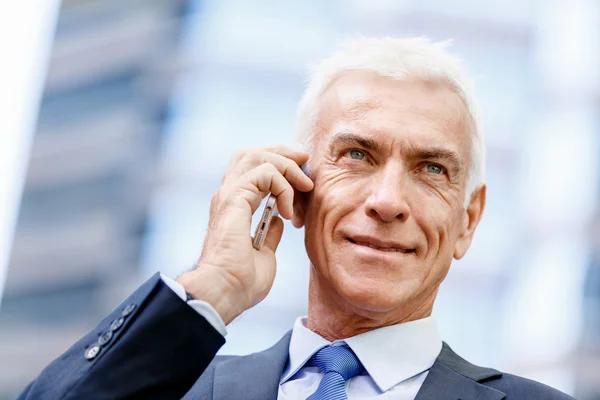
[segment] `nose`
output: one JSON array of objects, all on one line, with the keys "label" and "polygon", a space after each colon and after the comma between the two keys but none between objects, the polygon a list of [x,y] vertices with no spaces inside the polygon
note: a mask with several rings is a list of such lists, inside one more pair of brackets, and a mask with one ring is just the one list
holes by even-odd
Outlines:
[{"label": "nose", "polygon": [[389,166],[384,169],[379,171],[380,173],[373,176],[373,180],[371,186],[370,194],[365,203],[365,212],[371,217],[377,218],[385,222],[390,222],[394,220],[406,221],[410,214],[410,208],[407,199],[409,182],[401,167],[397,166]]}]

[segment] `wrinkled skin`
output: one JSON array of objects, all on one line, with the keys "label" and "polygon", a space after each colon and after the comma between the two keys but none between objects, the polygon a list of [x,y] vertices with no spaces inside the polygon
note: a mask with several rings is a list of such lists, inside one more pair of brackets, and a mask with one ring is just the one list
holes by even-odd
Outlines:
[{"label": "wrinkled skin", "polygon": [[[305,226],[305,245],[311,262],[308,327],[329,340],[349,337],[376,328],[430,316],[439,286],[446,276],[453,258],[460,259],[466,253],[485,206],[485,184],[473,193],[468,207],[464,207],[466,185],[471,157],[470,121],[463,102],[446,84],[429,82],[414,78],[396,80],[366,71],[349,71],[338,76],[321,96],[309,172],[315,188],[308,194],[297,193],[294,202],[294,226]],[[388,242],[373,244],[373,240]]]}]

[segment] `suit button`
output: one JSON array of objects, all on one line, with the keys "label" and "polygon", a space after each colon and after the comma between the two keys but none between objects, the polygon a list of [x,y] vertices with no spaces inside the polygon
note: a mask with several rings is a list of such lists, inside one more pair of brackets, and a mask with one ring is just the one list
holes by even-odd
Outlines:
[{"label": "suit button", "polygon": [[100,351],[100,346],[97,344],[95,344],[91,346],[85,351],[84,356],[87,360],[91,360],[95,358],[98,354]]},{"label": "suit button", "polygon": [[109,331],[104,332],[99,338],[98,340],[98,344],[102,346],[106,345],[111,339],[113,335],[113,332],[109,330]]},{"label": "suit button", "polygon": [[124,308],[122,312],[122,316],[125,317],[129,316],[134,310],[136,308],[136,304],[132,303],[131,303]]},{"label": "suit button", "polygon": [[115,331],[116,331],[123,325],[124,321],[124,317],[120,317],[117,319],[113,320],[110,326],[110,330],[114,332]]}]

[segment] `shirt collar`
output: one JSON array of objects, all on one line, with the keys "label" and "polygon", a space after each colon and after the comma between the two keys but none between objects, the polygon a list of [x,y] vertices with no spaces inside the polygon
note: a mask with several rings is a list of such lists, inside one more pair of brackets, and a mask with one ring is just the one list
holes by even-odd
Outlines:
[{"label": "shirt collar", "polygon": [[[427,370],[433,365],[442,348],[442,343],[435,319],[428,317],[423,319],[376,329],[365,333],[342,340],[336,340],[333,344],[347,344],[355,353],[373,380],[383,393],[403,381]],[[290,379],[318,350],[332,343],[306,327],[306,316],[296,319],[293,329],[289,349],[289,362],[282,376],[281,384]]]}]

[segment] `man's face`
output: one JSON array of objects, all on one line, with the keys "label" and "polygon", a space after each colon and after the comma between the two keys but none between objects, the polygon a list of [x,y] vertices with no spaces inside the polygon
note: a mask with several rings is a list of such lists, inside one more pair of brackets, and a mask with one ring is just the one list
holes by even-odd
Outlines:
[{"label": "man's face", "polygon": [[315,187],[305,200],[302,213],[306,229],[305,244],[313,267],[311,279],[319,282],[320,289],[333,293],[351,307],[368,312],[388,313],[422,303],[435,296],[438,286],[446,276],[453,257],[460,258],[466,251],[482,211],[485,198],[485,187],[475,197],[475,209],[464,207],[465,189],[471,150],[468,118],[462,100],[446,85],[407,78],[401,81],[366,71],[351,71],[333,81],[320,99],[315,145],[310,168]]}]

